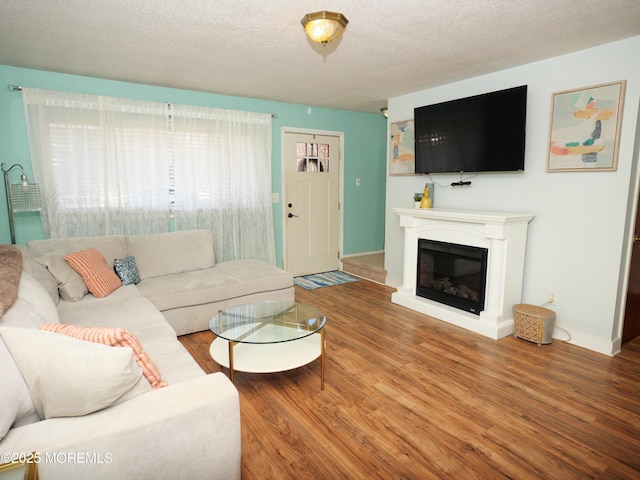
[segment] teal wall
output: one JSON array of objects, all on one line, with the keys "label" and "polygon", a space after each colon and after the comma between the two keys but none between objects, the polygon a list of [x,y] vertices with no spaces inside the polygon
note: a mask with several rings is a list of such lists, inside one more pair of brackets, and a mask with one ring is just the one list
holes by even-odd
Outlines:
[{"label": "teal wall", "polygon": [[[344,132],[345,148],[343,165],[344,173],[344,255],[384,250],[385,179],[386,173],[386,119],[381,115],[342,110],[312,107],[311,115],[307,114],[307,105],[302,105],[153,86],[71,75],[0,65],[0,161],[9,164],[20,163],[33,179],[20,92],[8,91],[7,86],[11,84],[35,88],[137,99],[269,113],[275,113],[278,117],[273,119],[272,191],[282,194],[281,149],[281,127],[289,127]],[[25,243],[30,240],[44,238],[38,214],[18,214],[15,219],[17,243]],[[282,266],[282,203],[273,204],[277,262]],[[4,187],[0,202],[0,243],[10,243],[10,237]],[[15,169],[10,178],[13,184],[19,177]],[[356,187],[356,178],[361,178],[361,187]],[[212,78],[212,89],[215,89],[215,78]]]}]

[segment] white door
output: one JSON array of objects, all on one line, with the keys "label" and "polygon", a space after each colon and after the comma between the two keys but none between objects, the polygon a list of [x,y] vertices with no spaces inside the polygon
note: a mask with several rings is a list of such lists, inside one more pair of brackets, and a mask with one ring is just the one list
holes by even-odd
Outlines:
[{"label": "white door", "polygon": [[286,251],[286,269],[295,276],[336,270],[339,264],[338,228],[339,220],[340,150],[340,138],[336,136],[288,132],[285,135],[285,181],[286,203],[285,207]]}]

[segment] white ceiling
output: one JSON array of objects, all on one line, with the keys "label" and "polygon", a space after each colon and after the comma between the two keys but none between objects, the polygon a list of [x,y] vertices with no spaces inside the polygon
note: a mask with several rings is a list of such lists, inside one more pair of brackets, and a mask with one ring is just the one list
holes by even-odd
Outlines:
[{"label": "white ceiling", "polygon": [[[375,113],[392,97],[622,39],[640,35],[640,0],[322,0],[0,0],[0,64],[223,94]],[[350,22],[342,38],[324,47],[308,40],[299,21],[305,14],[321,10],[342,12]],[[584,68],[598,68],[596,59]]]}]

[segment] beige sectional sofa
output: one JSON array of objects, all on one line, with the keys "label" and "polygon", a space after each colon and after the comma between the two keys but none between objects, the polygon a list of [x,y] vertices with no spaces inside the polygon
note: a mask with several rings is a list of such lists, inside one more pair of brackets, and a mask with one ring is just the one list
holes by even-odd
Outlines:
[{"label": "beige sectional sofa", "polygon": [[[188,478],[193,479],[240,479],[241,449],[239,399],[237,390],[223,372],[206,375],[178,340],[176,335],[207,329],[210,317],[223,307],[262,300],[294,300],[292,276],[270,264],[248,260],[214,263],[212,234],[203,230],[153,235],[90,237],[33,241],[21,249],[23,261],[16,300],[0,319],[0,461],[37,451],[40,479]],[[100,299],[93,295],[64,260],[64,255],[90,248],[98,250],[111,267],[114,260],[134,256],[141,282],[120,287]],[[135,346],[120,349],[39,329],[42,324],[63,324],[87,328],[108,327],[110,332],[124,329],[138,341],[142,352],[168,385],[153,389]]]},{"label": "beige sectional sofa", "polygon": [[[112,267],[114,260],[134,256],[141,280],[137,287],[142,296],[149,299],[163,314],[179,336],[208,329],[209,320],[220,310],[240,304],[271,300],[294,301],[294,291],[292,275],[268,263],[246,259],[215,263],[213,248],[213,236],[210,231],[198,230],[135,236],[116,235],[112,236],[38,240],[28,242],[29,256],[37,255],[41,258],[45,256],[50,269],[57,269],[56,273],[64,278],[65,263],[62,255],[91,247],[100,251]],[[72,299],[80,296],[72,292]]]}]

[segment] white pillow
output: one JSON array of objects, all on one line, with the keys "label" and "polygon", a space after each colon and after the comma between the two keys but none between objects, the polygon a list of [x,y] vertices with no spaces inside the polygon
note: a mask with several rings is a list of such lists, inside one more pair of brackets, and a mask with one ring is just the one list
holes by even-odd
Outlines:
[{"label": "white pillow", "polygon": [[132,398],[151,389],[136,362],[132,349],[128,347],[112,347],[41,330],[8,327],[0,329],[0,333],[20,370],[29,388],[34,405],[39,417],[43,419],[54,417],[79,416],[91,413]]},{"label": "white pillow", "polygon": [[0,317],[0,326],[8,327],[12,326],[28,328],[38,328],[41,323],[60,323],[58,311],[51,297],[44,287],[27,272],[22,271],[16,302]]},{"label": "white pillow", "polygon": [[45,266],[37,261],[33,258],[25,258],[23,253],[23,269],[29,273],[37,282],[43,286],[54,302],[57,305],[60,300],[58,285],[57,280]]},{"label": "white pillow", "polygon": [[49,271],[57,280],[59,293],[62,300],[69,301],[79,301],[88,293],[88,289],[81,276],[68,264],[64,258],[65,254],[56,252],[51,252],[34,259],[35,261],[46,267]]},{"label": "white pillow", "polygon": [[21,373],[14,361],[2,338],[0,338],[0,438],[1,441],[12,426],[17,426],[35,422],[40,420],[36,412],[29,390]]}]

